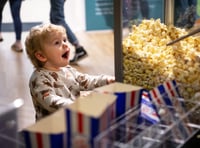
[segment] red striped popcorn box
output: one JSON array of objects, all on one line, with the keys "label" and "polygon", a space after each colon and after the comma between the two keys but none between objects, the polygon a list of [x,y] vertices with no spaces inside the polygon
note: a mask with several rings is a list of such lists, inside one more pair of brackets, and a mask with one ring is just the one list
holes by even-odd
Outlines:
[{"label": "red striped popcorn box", "polygon": [[116,95],[106,94],[92,93],[85,97],[81,97],[72,104],[63,109],[61,109],[54,113],[36,122],[35,124],[28,127],[22,131],[25,140],[25,144],[27,148],[74,148],[72,147],[81,148],[90,148],[94,147],[93,140],[95,136],[109,127],[112,114],[114,110],[114,104],[116,101]]},{"label": "red striped popcorn box", "polygon": [[159,123],[160,121],[160,117],[157,111],[156,107],[153,103],[150,97],[148,92],[147,91],[143,91],[141,99],[141,103],[140,112],[141,117],[153,124]]},{"label": "red striped popcorn box", "polygon": [[60,110],[47,117],[44,118],[38,121],[34,124],[26,128],[21,132],[25,142],[25,147],[28,148],[66,148],[67,146],[67,137],[66,131],[67,133],[66,127],[65,120],[66,122],[64,109],[60,109]]},{"label": "red striped popcorn box", "polygon": [[174,124],[175,122],[176,126],[173,128],[172,133],[173,137],[179,139],[183,139],[183,140],[188,138],[192,131],[187,125],[186,120],[182,121],[182,119],[181,119],[186,113],[184,106],[184,101],[180,101],[181,96],[178,89],[178,86],[175,80],[170,80],[172,81],[167,81],[160,85],[156,87],[149,92],[152,99],[156,106],[161,117],[165,124]]},{"label": "red striped popcorn box", "polygon": [[115,109],[116,96],[111,94],[102,94],[94,92],[93,92],[88,95],[89,96],[79,98],[79,99],[65,109],[66,116],[67,136],[68,140],[66,141],[72,141],[66,146],[71,147],[79,145],[79,147],[88,147],[86,148],[94,147],[94,138],[100,133],[105,130],[109,128],[110,124],[110,122],[113,118],[112,115]]},{"label": "red striped popcorn box", "polygon": [[142,93],[143,89],[142,87],[136,86],[131,85],[118,82],[116,82],[102,87],[96,88],[94,91],[102,93],[106,93],[113,94],[117,96],[116,105],[116,112],[115,116],[116,118],[122,115],[127,111],[132,108],[137,107],[138,107]]}]

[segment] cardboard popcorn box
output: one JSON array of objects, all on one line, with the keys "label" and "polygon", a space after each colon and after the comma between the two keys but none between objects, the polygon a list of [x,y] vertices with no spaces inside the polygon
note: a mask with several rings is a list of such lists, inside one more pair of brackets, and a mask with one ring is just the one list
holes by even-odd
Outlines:
[{"label": "cardboard popcorn box", "polygon": [[[179,91],[179,87],[176,81],[174,80],[169,80],[171,81],[167,81],[162,84],[161,84],[149,91],[151,99],[152,99],[155,104],[159,114],[160,114],[161,120],[162,123],[166,125],[171,126],[172,123],[175,124],[175,125],[171,131],[172,131],[172,135],[174,139],[184,140],[186,139],[192,134],[193,130],[188,126],[187,125],[189,122],[189,118],[186,117],[186,114],[188,114],[185,108],[185,101],[181,101],[185,99],[186,98],[182,98]],[[185,119],[186,120],[182,120],[183,116],[184,118],[185,116]]]},{"label": "cardboard popcorn box", "polygon": [[61,109],[51,115],[44,118],[38,121],[34,124],[28,127],[21,132],[24,139],[26,148],[64,148],[66,144],[66,134],[67,136],[66,132],[65,115],[64,109]]},{"label": "cardboard popcorn box", "polygon": [[93,91],[104,93],[106,93],[113,94],[117,96],[116,105],[115,103],[116,111],[116,118],[122,115],[127,111],[132,108],[137,107],[140,103],[140,99],[142,94],[143,88],[139,86],[134,86],[129,84],[119,83],[121,82],[117,82],[101,87],[97,88]]},{"label": "cardboard popcorn box", "polygon": [[25,138],[25,143],[27,148],[57,148],[84,147],[93,147],[93,141],[94,137],[104,130],[109,127],[110,123],[110,116],[113,111],[114,106],[116,100],[116,96],[109,94],[92,93],[85,97],[81,97],[74,102],[74,103],[70,105],[65,108],[59,110],[51,115],[40,120],[33,125],[23,130],[24,140]]},{"label": "cardboard popcorn box", "polygon": [[[68,141],[70,141],[73,143],[69,143],[68,147],[82,143],[82,147],[93,147],[94,145],[93,139],[101,132],[105,130],[110,126],[112,118],[112,114],[113,114],[115,108],[116,96],[111,94],[99,94],[101,93],[92,92],[91,94],[86,97],[80,98],[74,103],[66,108],[65,112],[66,114],[66,123],[68,132],[67,133]],[[74,137],[71,139],[69,138]]]}]

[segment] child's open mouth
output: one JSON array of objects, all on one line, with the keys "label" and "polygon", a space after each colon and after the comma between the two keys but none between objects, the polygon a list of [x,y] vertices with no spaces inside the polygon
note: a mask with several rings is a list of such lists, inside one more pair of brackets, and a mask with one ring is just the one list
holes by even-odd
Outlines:
[{"label": "child's open mouth", "polygon": [[67,50],[62,56],[62,58],[66,58],[66,60],[69,56],[69,52]]}]

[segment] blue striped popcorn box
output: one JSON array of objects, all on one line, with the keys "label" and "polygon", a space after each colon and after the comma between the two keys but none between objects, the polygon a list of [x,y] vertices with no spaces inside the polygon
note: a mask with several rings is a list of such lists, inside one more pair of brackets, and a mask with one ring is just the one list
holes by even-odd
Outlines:
[{"label": "blue striped popcorn box", "polygon": [[116,105],[115,103],[116,110],[116,114],[115,116],[116,118],[122,115],[127,111],[132,108],[137,107],[140,103],[140,99],[142,94],[143,88],[139,86],[134,86],[129,84],[119,83],[121,82],[117,82],[104,86],[100,87],[95,89],[94,91],[102,93],[113,94],[117,96]]},{"label": "blue striped popcorn box", "polygon": [[158,105],[162,104],[166,105],[173,106],[173,102],[172,98],[176,97],[178,98],[182,97],[181,96],[179,92],[178,86],[175,80],[170,80],[172,81],[167,81],[160,85],[156,87],[149,91],[151,98],[153,98],[154,102]]},{"label": "blue striped popcorn box", "polygon": [[51,115],[42,119],[38,121],[34,124],[24,129],[23,130],[21,133],[24,139],[25,143],[25,147],[28,148],[66,148],[67,139],[66,135],[67,137],[66,131],[67,133],[66,127],[65,120],[65,114],[64,109],[61,109]]},{"label": "blue striped popcorn box", "polygon": [[184,101],[182,101],[180,100],[181,96],[179,92],[178,86],[175,80],[169,80],[171,81],[167,81],[160,85],[156,87],[149,91],[151,99],[152,99],[156,106],[160,115],[161,119],[162,122],[167,125],[175,124],[174,128],[172,130],[172,134],[174,138],[179,139],[187,139],[192,132],[191,128],[188,125],[187,127],[187,122],[189,122],[189,118],[188,120],[186,117],[184,121],[182,121],[183,116],[187,113],[184,107]]},{"label": "blue striped popcorn box", "polygon": [[61,109],[54,113],[36,122],[35,124],[28,127],[22,131],[25,140],[25,144],[27,148],[69,148],[78,147],[82,148],[83,147],[92,148],[94,144],[93,145],[93,140],[95,136],[106,129],[110,126],[110,122],[114,109],[116,99],[116,95],[106,94],[92,93],[87,96],[78,98],[74,103],[70,105],[65,108]]},{"label": "blue striped popcorn box", "polygon": [[152,101],[148,92],[149,91],[143,91],[141,99],[140,114],[140,116],[148,121],[153,124],[159,123],[160,121],[160,117],[158,113],[157,109],[155,105]]},{"label": "blue striped popcorn box", "polygon": [[79,147],[94,147],[94,139],[98,134],[107,129],[111,126],[110,121],[114,118],[113,115],[115,111],[115,108],[116,96],[111,94],[103,94],[92,92],[92,93],[85,97],[80,98],[74,103],[70,105],[65,109],[66,117],[67,134],[68,140],[66,141],[72,141],[66,146],[71,147],[79,145]]}]

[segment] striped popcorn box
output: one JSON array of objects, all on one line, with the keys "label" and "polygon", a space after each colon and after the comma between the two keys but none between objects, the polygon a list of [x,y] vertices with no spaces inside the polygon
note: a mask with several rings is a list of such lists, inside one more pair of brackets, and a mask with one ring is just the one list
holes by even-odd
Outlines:
[{"label": "striped popcorn box", "polygon": [[122,115],[127,111],[132,108],[137,107],[139,105],[142,92],[143,88],[138,86],[128,85],[130,84],[125,84],[118,82],[117,82],[101,87],[97,88],[93,91],[96,91],[102,93],[106,93],[113,94],[117,96],[116,105],[116,112],[115,116],[116,118]]},{"label": "striped popcorn box", "polygon": [[150,96],[156,105],[156,106],[161,117],[163,117],[162,120],[167,124],[172,124],[172,122],[177,122],[177,124],[172,131],[173,137],[177,138],[178,139],[185,139],[190,135],[192,131],[191,130],[187,125],[187,123],[180,121],[182,116],[186,113],[184,106],[184,102],[179,100],[180,97],[181,99],[181,96],[178,89],[178,86],[175,80],[171,80],[173,81],[167,81],[155,88],[150,91]]},{"label": "striped popcorn box", "polygon": [[167,81],[160,85],[149,91],[150,96],[152,99],[152,100],[156,105],[159,110],[161,107],[162,106],[166,106],[165,109],[168,105],[170,107],[166,110],[169,110],[174,115],[175,112],[180,114],[181,115],[185,114],[185,111],[184,106],[185,106],[183,101],[180,101],[181,96],[178,89],[178,86],[175,80],[170,80],[172,81]]},{"label": "striped popcorn box", "polygon": [[181,96],[178,89],[178,86],[175,80],[171,80],[173,81],[167,81],[160,85],[149,91],[150,95],[154,102],[158,105],[166,105],[173,106],[173,102],[172,98],[180,98]]},{"label": "striped popcorn box", "polygon": [[24,139],[25,143],[25,147],[28,148],[67,148],[67,139],[65,119],[64,109],[62,109],[58,111],[49,116],[42,119],[37,122],[29,127],[25,128],[21,133]]},{"label": "striped popcorn box", "polygon": [[25,141],[25,146],[28,148],[65,148],[78,147],[82,148],[86,147],[88,148],[93,147],[93,138],[98,134],[104,130],[109,127],[111,117],[115,108],[116,97],[115,95],[107,94],[92,93],[86,97],[77,99],[77,101],[71,105],[66,108],[58,110],[58,111],[38,121],[34,124],[28,127],[21,132]]},{"label": "striped popcorn box", "polygon": [[[80,98],[75,102],[67,107],[65,110],[66,116],[67,136],[68,140],[66,141],[70,141],[72,142],[68,143],[67,147],[73,147],[79,145],[79,147],[87,147],[87,148],[94,147],[94,138],[100,133],[105,130],[109,128],[111,119],[112,119],[112,113],[115,108],[116,96],[111,94],[102,94],[94,92],[92,92],[92,93],[85,97]],[[80,145],[81,142],[81,146]]]},{"label": "striped popcorn box", "polygon": [[142,94],[141,101],[140,112],[140,116],[148,121],[153,124],[159,123],[160,121],[160,117],[157,111],[157,109],[155,105],[152,101],[149,95],[148,91],[143,91]]}]

